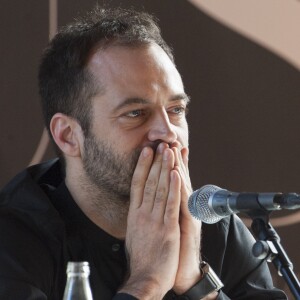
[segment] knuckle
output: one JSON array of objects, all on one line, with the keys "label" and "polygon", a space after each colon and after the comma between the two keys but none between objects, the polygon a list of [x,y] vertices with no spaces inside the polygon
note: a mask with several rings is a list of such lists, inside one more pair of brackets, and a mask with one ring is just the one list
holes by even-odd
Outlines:
[{"label": "knuckle", "polygon": [[144,195],[146,198],[151,197],[154,193],[153,187],[151,186],[146,185],[144,191]]},{"label": "knuckle", "polygon": [[161,187],[157,189],[156,194],[156,202],[163,202],[165,200],[167,191],[166,188],[162,187]]},{"label": "knuckle", "polygon": [[168,218],[175,217],[175,214],[176,210],[174,206],[170,207],[170,206],[166,208],[166,214],[170,217]]},{"label": "knuckle", "polygon": [[168,218],[171,219],[173,218],[176,219],[178,218],[178,208],[176,204],[174,203],[170,203],[170,201],[166,207],[165,213]]},{"label": "knuckle", "polygon": [[157,180],[149,178],[148,178],[146,182],[146,187],[147,187],[151,188],[156,187],[157,183]]},{"label": "knuckle", "polygon": [[131,183],[132,187],[138,187],[142,184],[141,183],[139,178],[134,176],[132,179]]},{"label": "knuckle", "polygon": [[172,249],[173,244],[170,240],[166,240],[163,245],[163,247],[162,247],[164,251],[163,252],[167,254],[167,256]]}]

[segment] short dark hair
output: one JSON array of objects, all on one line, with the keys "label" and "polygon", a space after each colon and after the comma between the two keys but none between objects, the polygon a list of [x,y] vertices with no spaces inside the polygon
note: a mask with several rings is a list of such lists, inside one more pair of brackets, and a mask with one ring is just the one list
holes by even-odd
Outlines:
[{"label": "short dark hair", "polygon": [[139,12],[131,9],[115,8],[104,8],[96,7],[95,9],[73,23],[62,28],[49,44],[42,57],[39,72],[39,87],[42,103],[42,107],[47,129],[49,130],[50,121],[55,113],[60,112],[70,116],[78,121],[83,130],[84,134],[88,133],[90,128],[91,110],[90,100],[92,96],[99,92],[99,86],[96,86],[92,74],[88,71],[87,66],[89,56],[94,49],[103,47],[107,48],[111,45],[137,46],[145,44],[154,43],[158,44],[167,54],[173,62],[173,56],[170,48],[163,39],[155,18],[147,13],[143,12]]}]

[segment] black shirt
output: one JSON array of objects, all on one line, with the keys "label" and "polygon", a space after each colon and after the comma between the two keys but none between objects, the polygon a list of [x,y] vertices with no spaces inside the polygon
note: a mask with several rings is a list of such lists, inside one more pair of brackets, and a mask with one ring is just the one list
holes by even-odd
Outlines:
[{"label": "black shirt", "polygon": [[[66,267],[68,261],[88,261],[91,269],[90,281],[94,299],[134,299],[129,295],[115,295],[125,279],[127,271],[127,265],[124,247],[124,241],[114,238],[90,221],[82,212],[72,198],[65,185],[60,172],[59,161],[55,160],[43,164],[28,168],[11,181],[0,193],[0,299],[45,300],[58,300],[62,298],[66,280]],[[212,267],[224,283],[224,287],[220,293],[218,299],[286,299],[283,292],[273,288],[271,277],[265,262],[260,261],[252,256],[251,249],[254,241],[252,236],[238,217],[232,216],[212,225],[202,224],[202,256]],[[170,291],[165,298],[171,299],[176,296]]]},{"label": "black shirt", "polygon": [[95,299],[102,299],[104,294],[106,299],[111,299],[124,280],[127,270],[127,266],[124,245],[124,241],[115,238],[104,231],[87,218],[74,201],[63,181],[57,189],[49,186],[45,189],[55,207],[60,214],[65,223],[65,227],[67,239],[67,253],[69,261],[89,261],[92,276],[90,279],[91,286]]}]

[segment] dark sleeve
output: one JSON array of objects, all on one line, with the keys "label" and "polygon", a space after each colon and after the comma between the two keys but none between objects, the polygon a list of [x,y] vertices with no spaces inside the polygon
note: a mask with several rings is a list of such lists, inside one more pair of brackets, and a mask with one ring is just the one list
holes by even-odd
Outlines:
[{"label": "dark sleeve", "polygon": [[219,294],[218,300],[237,299],[254,299],[258,300],[273,299],[287,299],[287,298],[284,292],[278,289],[274,288],[271,276],[266,262],[254,257],[252,253],[252,247],[255,241],[252,235],[240,219],[235,214],[226,221],[221,224],[220,225],[219,229],[224,236],[224,251],[221,255],[220,252],[221,260],[219,260],[217,268],[220,276],[225,286]]},{"label": "dark sleeve", "polygon": [[0,216],[0,277],[0,299],[6,299],[43,300],[50,299],[46,296],[51,294],[51,288],[53,284],[53,261],[47,249],[38,236],[31,232],[28,226],[10,214],[5,214],[1,209]]},{"label": "dark sleeve", "polygon": [[10,278],[2,277],[1,275],[0,280],[0,297],[1,299],[12,300],[18,299],[31,300],[46,300],[48,299],[46,295],[39,289],[28,282],[18,281]]},{"label": "dark sleeve", "polygon": [[228,300],[235,299],[235,300],[239,299],[260,300],[272,300],[270,299],[279,300],[286,300],[287,298],[283,292],[278,290],[277,291],[273,290],[271,294],[270,292],[263,294],[257,295],[259,294],[249,295],[241,298],[239,297],[240,298],[233,297],[235,298],[230,298],[221,290],[216,300]]}]

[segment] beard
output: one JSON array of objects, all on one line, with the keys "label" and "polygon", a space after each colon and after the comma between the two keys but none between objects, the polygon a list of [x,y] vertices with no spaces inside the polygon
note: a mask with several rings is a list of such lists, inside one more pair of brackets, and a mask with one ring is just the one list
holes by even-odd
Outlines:
[{"label": "beard", "polygon": [[84,142],[84,153],[82,158],[83,166],[87,176],[92,184],[99,192],[103,192],[108,194],[115,194],[117,198],[129,200],[132,177],[141,151],[141,149],[136,149],[129,155],[121,154],[116,151],[116,148],[109,144],[99,140],[90,132],[87,135]]}]

